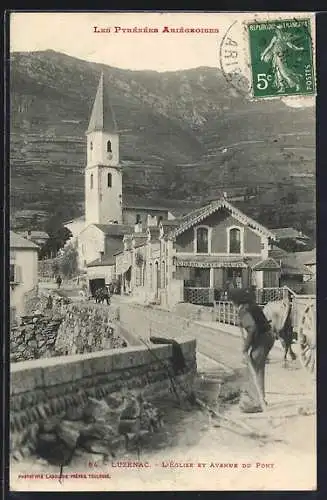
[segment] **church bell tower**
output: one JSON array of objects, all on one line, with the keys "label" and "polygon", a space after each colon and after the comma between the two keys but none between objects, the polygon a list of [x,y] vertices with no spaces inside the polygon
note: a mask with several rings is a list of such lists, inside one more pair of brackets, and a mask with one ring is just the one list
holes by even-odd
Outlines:
[{"label": "church bell tower", "polygon": [[107,87],[104,82],[104,77],[102,72],[100,79],[86,135],[87,139],[87,163],[85,171],[85,213],[86,225],[94,223],[101,224],[122,223],[122,173],[119,161],[119,138],[114,114],[110,104]]}]

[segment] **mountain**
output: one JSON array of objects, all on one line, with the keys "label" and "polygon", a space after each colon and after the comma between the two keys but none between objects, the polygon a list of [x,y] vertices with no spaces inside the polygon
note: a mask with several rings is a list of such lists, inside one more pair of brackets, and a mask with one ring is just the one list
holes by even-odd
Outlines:
[{"label": "mountain", "polygon": [[291,189],[296,185],[301,191],[301,201],[307,203],[311,218],[314,211],[313,202],[315,162],[315,113],[313,108],[290,108],[280,100],[252,102],[243,97],[218,69],[205,67],[171,72],[131,71],[89,62],[49,50],[40,52],[16,53],[11,54],[10,88],[11,92],[11,139],[10,143],[11,201],[12,219],[18,224],[19,215],[23,218],[43,216],[43,223],[56,213],[60,220],[66,220],[83,212],[86,149],[85,134],[101,70],[110,88],[111,99],[120,131],[120,152],[124,178],[124,192],[126,196],[132,193],[142,198],[154,198],[162,203],[166,200],[192,200],[198,203],[218,196],[223,191],[234,194],[243,194],[246,188],[258,188],[264,192],[274,190],[278,183],[284,185],[291,179]]}]

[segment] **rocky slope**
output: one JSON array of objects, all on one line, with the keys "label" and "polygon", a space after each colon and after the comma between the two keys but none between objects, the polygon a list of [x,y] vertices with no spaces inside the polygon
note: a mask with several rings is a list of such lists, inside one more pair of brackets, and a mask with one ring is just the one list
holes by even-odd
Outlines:
[{"label": "rocky slope", "polygon": [[[23,212],[26,218],[33,213],[42,214],[45,221],[50,214],[59,213],[59,217],[64,220],[83,212],[85,151],[85,133],[100,74],[103,70],[109,85],[121,137],[120,148],[123,167],[125,192],[158,199],[202,199],[215,197],[223,191],[244,192],[244,186],[259,186],[265,189],[282,182],[292,174],[302,173],[310,176],[295,177],[296,183],[308,192],[312,191],[312,175],[314,171],[314,109],[289,108],[280,101],[251,102],[242,97],[217,69],[204,67],[173,72],[131,71],[88,62],[52,51],[29,53],[14,53],[11,57],[11,190],[12,215]],[[312,204],[312,194],[307,198]]]}]

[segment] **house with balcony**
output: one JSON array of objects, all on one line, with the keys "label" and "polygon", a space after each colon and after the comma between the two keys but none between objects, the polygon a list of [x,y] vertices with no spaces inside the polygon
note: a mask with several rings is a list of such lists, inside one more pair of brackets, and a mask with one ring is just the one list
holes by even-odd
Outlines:
[{"label": "house with balcony", "polygon": [[[147,227],[147,239],[137,245],[137,239],[131,235],[129,246],[124,249],[116,259],[116,274],[124,279],[124,273],[128,264],[130,293],[141,295],[147,300],[158,302],[165,305],[183,301],[201,304],[209,304],[220,299],[232,287],[247,288],[251,286],[258,288],[279,287],[280,264],[268,255],[270,246],[275,239],[274,233],[249,217],[226,200],[222,198],[190,212],[181,218],[161,221],[158,227]],[[141,274],[142,280],[136,278]]]},{"label": "house with balcony", "polygon": [[10,230],[10,260],[9,264],[10,298],[10,320],[13,322],[25,313],[26,302],[29,298],[37,293],[38,279],[38,246],[30,240],[24,238]]}]

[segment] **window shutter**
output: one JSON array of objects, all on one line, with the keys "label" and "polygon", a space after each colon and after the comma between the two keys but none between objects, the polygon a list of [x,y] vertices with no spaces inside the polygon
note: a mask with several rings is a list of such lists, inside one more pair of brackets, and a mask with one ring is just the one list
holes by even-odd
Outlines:
[{"label": "window shutter", "polygon": [[15,266],[15,282],[20,283],[22,282],[22,277],[21,266]]}]

